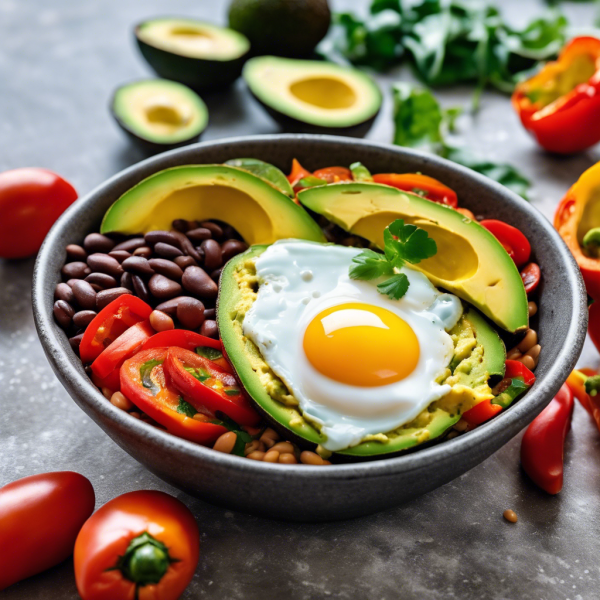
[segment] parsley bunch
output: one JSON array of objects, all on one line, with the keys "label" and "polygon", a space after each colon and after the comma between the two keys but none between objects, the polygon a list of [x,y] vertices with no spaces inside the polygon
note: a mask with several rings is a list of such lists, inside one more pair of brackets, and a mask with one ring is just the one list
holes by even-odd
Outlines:
[{"label": "parsley bunch", "polygon": [[403,273],[396,273],[394,269],[400,269],[405,263],[416,264],[435,255],[437,251],[436,243],[425,230],[411,224],[405,224],[403,219],[397,219],[384,230],[384,255],[367,249],[354,257],[349,272],[350,278],[357,280],[372,280],[384,276],[388,277],[377,286],[378,291],[394,300],[398,300],[405,295],[409,287],[408,277]]}]

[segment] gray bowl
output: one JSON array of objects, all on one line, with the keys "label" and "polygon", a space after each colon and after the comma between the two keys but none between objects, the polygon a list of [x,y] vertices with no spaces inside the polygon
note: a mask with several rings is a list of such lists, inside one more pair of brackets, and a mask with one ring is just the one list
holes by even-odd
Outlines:
[{"label": "gray bowl", "polygon": [[[474,172],[445,160],[402,148],[351,139],[304,135],[282,135],[239,138],[198,144],[150,158],[123,171],[71,206],[52,228],[39,253],[33,279],[33,307],[37,330],[51,366],[75,402],[121,447],[160,478],[192,494],[219,505],[276,518],[305,521],[342,519],[367,514],[392,506],[425,493],[452,480],[486,459],[525,427],[550,401],[574,366],[584,343],[587,315],[585,288],[575,261],[553,227],[536,209],[507,189]],[[533,388],[511,408],[468,434],[401,456],[376,461],[321,467],[272,465],[223,454],[170,435],[127,415],[107,401],[88,379],[77,356],[72,351],[64,333],[52,319],[53,289],[59,280],[67,243],[79,243],[88,232],[97,230],[104,212],[121,194],[146,177],[168,167],[193,163],[219,163],[235,157],[255,157],[288,169],[294,156],[310,170],[330,165],[347,165],[359,159],[374,172],[419,171],[437,178],[457,191],[461,204],[476,213],[498,218],[519,227],[530,240],[542,272],[538,333],[543,347]]]}]

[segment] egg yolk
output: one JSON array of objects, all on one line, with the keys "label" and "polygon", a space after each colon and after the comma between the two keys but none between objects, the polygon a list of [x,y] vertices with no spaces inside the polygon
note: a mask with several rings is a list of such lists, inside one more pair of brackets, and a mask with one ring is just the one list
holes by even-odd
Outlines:
[{"label": "egg yolk", "polygon": [[349,385],[365,387],[383,386],[402,380],[414,370],[418,362],[420,352],[418,339],[410,326],[397,315],[383,308],[361,303],[348,303],[329,308],[318,314],[311,322],[306,329],[303,342],[304,351],[309,361],[316,370],[333,380]]}]

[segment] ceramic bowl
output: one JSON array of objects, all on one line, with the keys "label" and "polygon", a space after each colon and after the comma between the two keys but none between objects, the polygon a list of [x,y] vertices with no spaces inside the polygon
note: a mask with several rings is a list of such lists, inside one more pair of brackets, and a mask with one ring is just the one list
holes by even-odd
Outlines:
[{"label": "ceramic bowl", "polygon": [[[344,519],[378,511],[421,495],[458,477],[491,455],[520,431],[548,404],[576,363],[584,342],[587,314],[585,290],[576,263],[553,227],[533,206],[500,185],[455,163],[408,149],[345,138],[304,135],[273,135],[230,139],[202,143],[156,156],[122,171],[70,207],[55,224],[42,246],[36,263],[33,285],[33,306],[37,330],[51,366],[73,399],[118,445],[162,479],[191,494],[221,506],[277,518],[304,521]],[[52,314],[54,287],[59,280],[67,243],[80,243],[88,232],[97,231],[104,212],[126,190],[157,171],[173,166],[197,163],[220,163],[235,157],[256,157],[288,170],[294,157],[310,170],[330,165],[346,165],[359,160],[374,172],[421,172],[439,179],[457,192],[461,205],[489,218],[497,218],[519,227],[531,242],[535,258],[542,270],[537,328],[542,349],[534,386],[521,400],[492,420],[467,434],[403,455],[380,460],[322,467],[274,465],[223,454],[178,438],[134,418],[113,406],[91,383]]]}]

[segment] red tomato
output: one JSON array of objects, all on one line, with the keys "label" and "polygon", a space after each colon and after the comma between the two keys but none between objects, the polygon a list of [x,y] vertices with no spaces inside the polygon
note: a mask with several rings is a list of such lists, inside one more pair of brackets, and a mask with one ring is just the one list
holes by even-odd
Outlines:
[{"label": "red tomato", "polygon": [[191,580],[199,560],[199,534],[196,522],[190,511],[179,501],[167,494],[157,491],[136,491],[119,496],[103,506],[85,523],[75,543],[74,562],[75,576],[78,592],[83,600],[172,600],[179,598]]},{"label": "red tomato", "polygon": [[493,234],[503,246],[514,261],[517,267],[521,267],[529,260],[531,252],[531,247],[529,242],[523,233],[516,228],[502,221],[490,219],[480,221],[480,224]]},{"label": "red tomato", "polygon": [[452,189],[446,186],[436,179],[422,174],[408,173],[401,174],[395,173],[373,175],[373,182],[388,185],[423,197],[429,200],[456,208],[458,204],[457,195]]},{"label": "red tomato", "polygon": [[120,371],[121,383],[121,392],[135,405],[174,435],[202,444],[211,444],[221,435],[228,431],[225,427],[211,422],[212,418],[198,412],[172,387],[167,384],[163,367],[167,354],[168,348],[155,348],[139,352],[123,364]]},{"label": "red tomato", "polygon": [[35,254],[39,249],[47,233],[58,218],[78,197],[72,185],[56,174],[48,170],[39,168],[21,168],[0,173],[0,258],[22,258]]},{"label": "red tomato", "polygon": [[214,413],[220,411],[241,425],[255,426],[260,420],[259,416],[250,404],[234,377],[231,373],[220,368],[209,360],[183,348],[172,347],[168,350],[165,362],[165,371],[168,379],[177,390],[182,393],[195,408],[199,410],[207,409]]},{"label": "red tomato", "polygon": [[0,544],[3,549],[0,570],[0,590],[60,563],[72,554],[76,538],[82,526],[94,510],[95,500],[94,490],[88,479],[75,472],[53,472],[27,477],[11,483],[0,489]]},{"label": "red tomato", "polygon": [[151,307],[140,299],[132,295],[127,294],[119,297],[102,309],[90,323],[86,329],[79,348],[80,357],[83,363],[92,363],[102,352],[108,346],[130,327],[141,321],[148,319],[152,311]]},{"label": "red tomato", "polygon": [[333,166],[317,170],[313,174],[313,176],[324,180],[329,184],[342,182],[353,181],[352,173],[349,168]]},{"label": "red tomato", "polygon": [[537,288],[541,278],[541,271],[539,267],[536,263],[529,263],[522,269],[520,274],[524,284],[525,290],[528,294],[532,293]]}]

